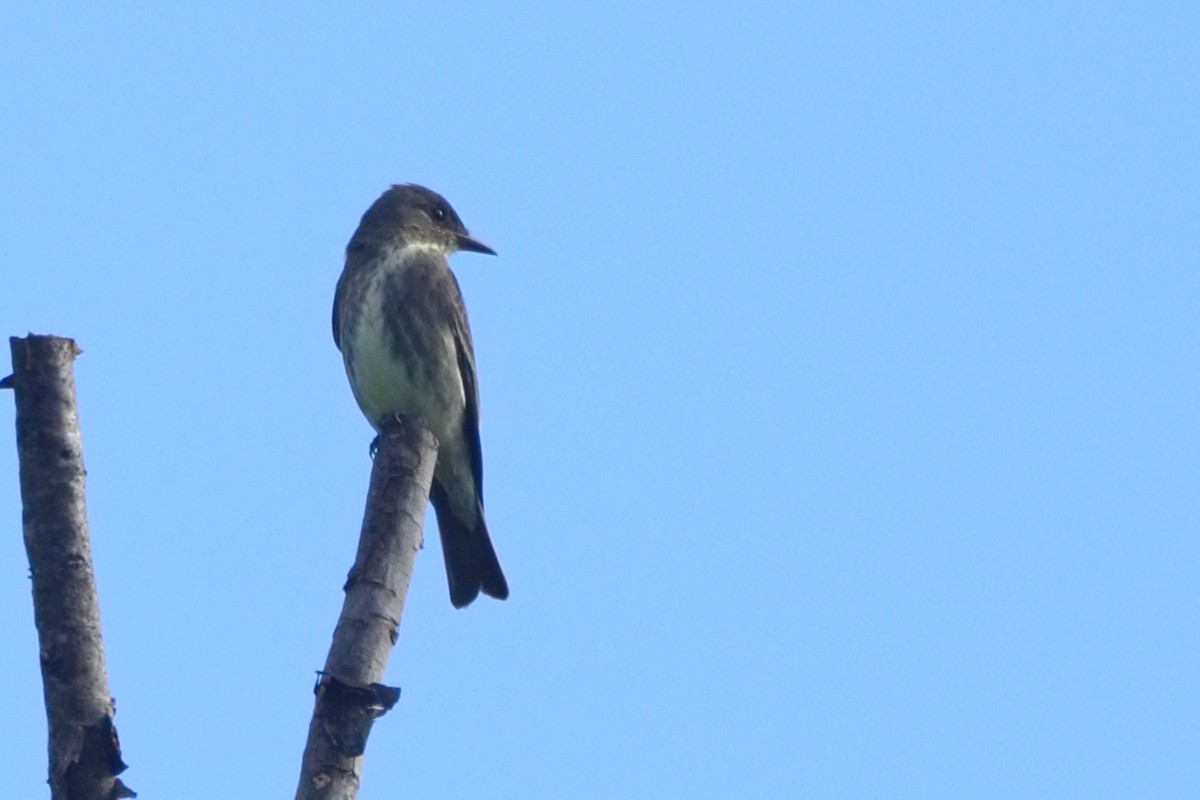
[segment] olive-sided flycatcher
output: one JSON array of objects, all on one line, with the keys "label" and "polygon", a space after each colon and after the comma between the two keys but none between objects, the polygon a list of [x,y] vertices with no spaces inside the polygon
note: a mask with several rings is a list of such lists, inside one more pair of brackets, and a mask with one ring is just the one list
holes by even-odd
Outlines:
[{"label": "olive-sided flycatcher", "polygon": [[460,608],[472,602],[481,591],[500,600],[508,597],[508,587],[485,525],[482,495],[482,462],[479,429],[479,398],[472,341],[460,289],[446,258],[457,249],[495,255],[493,250],[470,236],[457,214],[443,197],[424,187],[410,184],[390,187],[368,208],[347,247],[345,266],[337,285],[333,311],[333,336],[342,354],[349,382],[360,409],[376,431],[390,414],[401,413],[420,418],[440,443],[429,497],[436,511],[452,604]]}]

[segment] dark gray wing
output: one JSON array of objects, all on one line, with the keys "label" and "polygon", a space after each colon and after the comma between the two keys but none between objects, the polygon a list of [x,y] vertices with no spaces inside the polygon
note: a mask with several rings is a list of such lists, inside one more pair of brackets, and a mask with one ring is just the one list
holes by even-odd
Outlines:
[{"label": "dark gray wing", "polygon": [[482,505],[482,457],[479,430],[480,419],[479,408],[479,396],[472,339],[465,307],[457,280],[451,271],[450,276],[454,290],[452,298],[454,305],[450,312],[453,333],[456,346],[458,365],[465,398],[465,406],[463,420],[463,434],[468,447],[471,466],[479,498]]},{"label": "dark gray wing", "polygon": [[353,315],[353,310],[363,302],[363,296],[371,271],[376,265],[370,248],[357,241],[358,230],[347,248],[344,267],[337,283],[332,313],[332,331],[335,344],[340,351],[343,347],[340,339],[341,325],[345,319]]},{"label": "dark gray wing", "polygon": [[344,270],[338,280],[335,295],[332,312],[332,329],[335,345],[339,351],[341,350],[340,333],[340,307],[346,293],[346,288],[348,271]]}]

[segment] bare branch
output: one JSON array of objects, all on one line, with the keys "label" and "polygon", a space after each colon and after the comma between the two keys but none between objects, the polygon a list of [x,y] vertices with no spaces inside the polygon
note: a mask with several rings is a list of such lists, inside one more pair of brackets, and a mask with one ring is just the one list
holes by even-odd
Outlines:
[{"label": "bare branch", "polygon": [[112,719],[116,709],[108,689],[85,507],[85,475],[72,370],[73,359],[81,352],[72,339],[31,335],[25,338],[10,337],[14,373],[0,384],[15,391],[16,423],[25,546],[29,558],[49,735],[49,782],[54,800],[110,800],[137,796],[116,777],[125,769]]},{"label": "bare branch", "polygon": [[324,669],[316,687],[317,698],[303,759],[296,800],[352,800],[357,795],[365,746],[373,720],[390,709],[399,697],[399,690],[380,684],[389,655],[397,639],[402,611],[422,533],[422,527],[437,451],[437,441],[425,428],[408,417],[399,417],[384,428],[378,440],[357,556],[345,586],[346,598]]}]

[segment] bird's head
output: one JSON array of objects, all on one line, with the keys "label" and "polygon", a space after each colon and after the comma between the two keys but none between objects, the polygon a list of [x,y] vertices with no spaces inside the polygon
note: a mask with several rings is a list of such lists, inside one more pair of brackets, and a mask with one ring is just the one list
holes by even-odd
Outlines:
[{"label": "bird's head", "polygon": [[458,215],[445,198],[430,189],[414,184],[393,185],[383,193],[365,213],[350,246],[354,248],[356,240],[435,248],[446,254],[461,250],[496,255],[494,250],[470,236]]}]

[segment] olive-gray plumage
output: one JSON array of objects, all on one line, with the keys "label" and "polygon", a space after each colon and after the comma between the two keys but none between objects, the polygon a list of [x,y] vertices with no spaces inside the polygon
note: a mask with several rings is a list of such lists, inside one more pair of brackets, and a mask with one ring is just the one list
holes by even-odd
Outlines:
[{"label": "olive-gray plumage", "polygon": [[457,214],[440,194],[412,184],[392,186],[367,210],[347,247],[345,267],[338,282],[333,309],[333,331],[355,399],[370,423],[377,429],[390,414],[402,413],[420,418],[440,442],[430,496],[436,512],[452,602],[457,608],[469,604],[481,592],[503,600],[509,591],[487,531],[482,501],[482,463],[479,433],[479,401],[473,346],[460,290],[446,257],[457,249],[494,254],[490,248],[469,236]]}]

